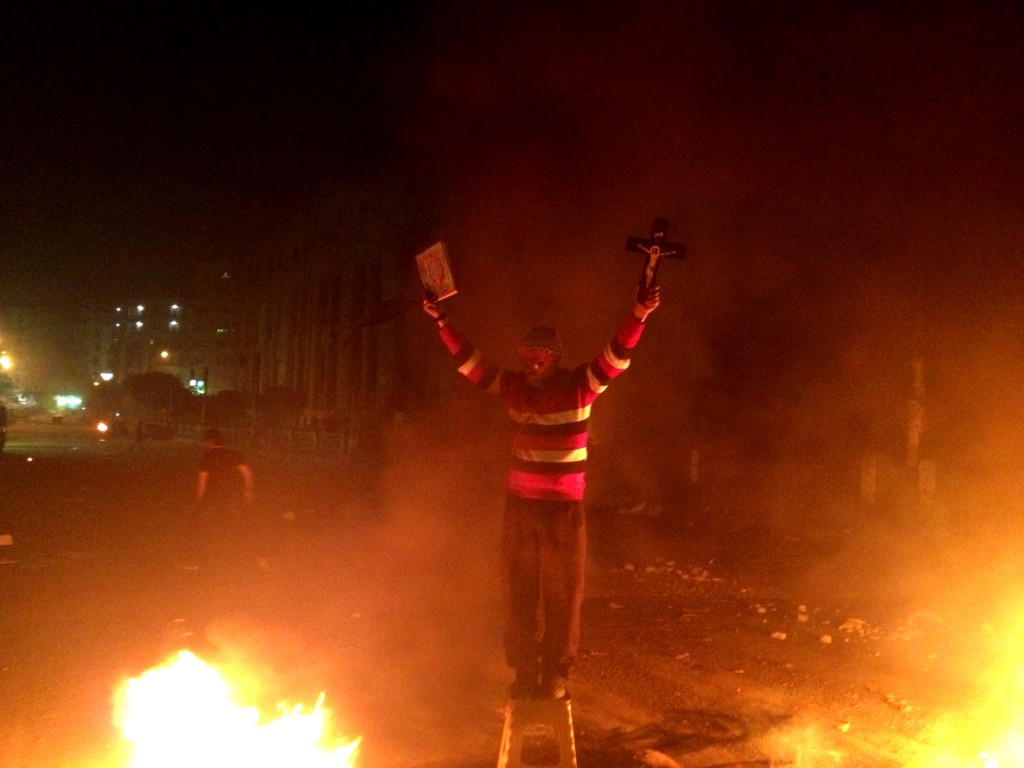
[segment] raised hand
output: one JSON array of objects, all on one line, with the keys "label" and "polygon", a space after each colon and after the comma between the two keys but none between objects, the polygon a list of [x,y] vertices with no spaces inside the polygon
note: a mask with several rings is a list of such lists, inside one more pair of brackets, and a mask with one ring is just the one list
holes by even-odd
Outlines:
[{"label": "raised hand", "polygon": [[435,293],[429,291],[425,291],[422,304],[424,312],[440,325],[446,317],[445,313],[436,297]]},{"label": "raised hand", "polygon": [[642,276],[637,292],[636,301],[636,305],[634,309],[634,315],[642,322],[647,319],[645,318],[660,305],[661,297],[661,290],[659,284],[647,285],[645,278]]}]

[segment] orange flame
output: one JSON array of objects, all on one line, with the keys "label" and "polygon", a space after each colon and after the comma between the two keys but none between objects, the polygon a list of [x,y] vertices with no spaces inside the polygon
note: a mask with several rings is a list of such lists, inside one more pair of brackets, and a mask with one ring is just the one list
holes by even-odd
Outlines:
[{"label": "orange flame", "polygon": [[279,704],[280,717],[263,723],[256,707],[243,707],[232,701],[230,688],[218,671],[188,651],[180,651],[172,661],[128,681],[120,691],[116,719],[124,736],[132,745],[132,768],[222,768],[229,765],[242,765],[254,768],[349,768],[353,766],[360,742],[359,738],[328,749],[324,744],[327,718],[322,693],[311,712],[298,705],[288,710]]},{"label": "orange flame", "polygon": [[1024,617],[1016,616],[1006,625],[993,632],[998,641],[993,649],[995,657],[991,668],[980,675],[978,680],[979,696],[962,711],[942,718],[932,725],[926,738],[928,745],[907,768],[1011,768],[1024,766],[1024,708],[1020,705],[1024,697],[1024,662],[1021,657],[1024,637]]}]

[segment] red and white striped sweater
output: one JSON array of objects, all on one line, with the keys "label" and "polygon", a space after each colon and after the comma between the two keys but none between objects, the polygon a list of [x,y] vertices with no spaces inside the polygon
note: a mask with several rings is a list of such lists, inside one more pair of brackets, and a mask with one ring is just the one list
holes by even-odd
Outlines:
[{"label": "red and white striped sweater", "polygon": [[524,499],[551,500],[582,500],[584,493],[589,419],[591,404],[606,388],[609,382],[628,368],[631,353],[640,338],[644,325],[631,313],[610,342],[595,359],[572,370],[559,368],[539,387],[530,386],[522,372],[504,369],[489,361],[449,323],[440,328],[440,335],[456,362],[460,373],[483,390],[500,398],[507,408],[513,432],[512,463],[508,480],[508,492]]}]

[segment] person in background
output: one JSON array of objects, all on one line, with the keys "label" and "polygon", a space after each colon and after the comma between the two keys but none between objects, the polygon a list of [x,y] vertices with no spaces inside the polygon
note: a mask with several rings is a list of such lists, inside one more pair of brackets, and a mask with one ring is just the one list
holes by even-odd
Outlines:
[{"label": "person in background", "polygon": [[512,426],[512,454],[502,524],[502,575],[506,603],[505,658],[515,675],[509,694],[514,698],[566,699],[568,676],[578,653],[586,551],[584,496],[588,427],[591,405],[613,379],[625,371],[650,313],[660,305],[660,287],[641,282],[634,306],[610,342],[592,361],[572,369],[561,367],[562,345],[556,329],[544,326],[532,328],[517,347],[521,370],[506,370],[487,360],[450,322],[432,293],[425,294],[422,308],[436,323],[442,340],[453,357],[460,374],[505,404]]},{"label": "person in background", "polygon": [[251,467],[240,452],[226,446],[223,436],[217,428],[207,428],[203,434],[203,448],[197,478],[196,497],[201,509],[206,509],[215,514],[235,515],[254,501],[254,485]]},{"label": "person in background", "polygon": [[224,438],[219,429],[207,428],[202,435],[203,446],[195,487],[196,509],[185,537],[187,549],[188,569],[211,568],[230,579],[250,568],[253,562],[258,562],[260,570],[266,570],[265,559],[257,557],[261,529],[252,508],[255,497],[253,471],[242,453],[226,446]]}]

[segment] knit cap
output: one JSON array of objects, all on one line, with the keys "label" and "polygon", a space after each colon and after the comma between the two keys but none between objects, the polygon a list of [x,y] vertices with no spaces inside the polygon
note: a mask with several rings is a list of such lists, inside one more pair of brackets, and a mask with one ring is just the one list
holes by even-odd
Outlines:
[{"label": "knit cap", "polygon": [[536,349],[546,351],[558,357],[562,357],[562,344],[558,333],[554,328],[547,326],[538,326],[529,330],[518,346],[519,349]]}]

